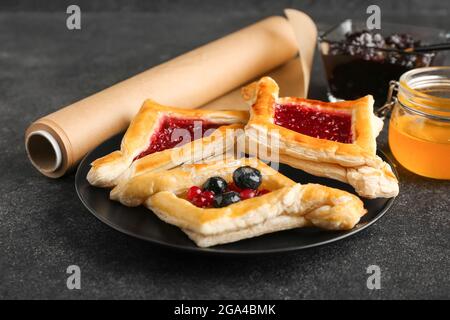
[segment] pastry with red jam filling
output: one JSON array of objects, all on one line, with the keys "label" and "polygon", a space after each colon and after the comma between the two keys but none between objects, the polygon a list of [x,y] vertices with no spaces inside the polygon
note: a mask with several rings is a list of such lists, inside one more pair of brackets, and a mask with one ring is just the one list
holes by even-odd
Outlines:
[{"label": "pastry with red jam filling", "polygon": [[[246,137],[249,144],[249,150],[256,150],[250,146],[255,144],[260,148],[265,148],[271,152],[278,152],[279,161],[300,169],[314,175],[340,180],[353,186],[359,195],[367,198],[392,197],[396,196],[399,190],[397,179],[389,165],[376,155],[376,138],[383,126],[383,121],[373,114],[373,98],[369,95],[354,101],[346,101],[331,103],[293,97],[279,97],[279,88],[276,82],[267,76],[257,82],[242,89],[244,99],[251,101],[250,119],[245,128]],[[263,158],[267,152],[258,152],[257,156]]]},{"label": "pastry with red jam filling", "polygon": [[248,118],[248,111],[225,111],[194,109],[190,110],[176,108],[161,105],[151,100],[147,100],[132,121],[122,140],[120,149],[94,161],[87,176],[88,183],[100,187],[113,187],[122,179],[128,179],[134,176],[145,172],[166,170],[187,162],[195,162],[217,154],[222,154],[233,147],[237,136],[244,134],[243,128]]}]

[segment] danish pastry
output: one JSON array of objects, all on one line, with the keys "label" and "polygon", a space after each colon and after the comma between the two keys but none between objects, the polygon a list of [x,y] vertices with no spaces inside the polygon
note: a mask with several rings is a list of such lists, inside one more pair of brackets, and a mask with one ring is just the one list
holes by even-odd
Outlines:
[{"label": "danish pastry", "polygon": [[120,149],[94,161],[87,176],[88,183],[100,187],[113,187],[122,179],[126,179],[145,172],[166,170],[187,162],[194,162],[211,156],[216,153],[221,154],[233,147],[236,136],[244,135],[243,128],[248,119],[248,112],[244,111],[190,110],[180,109],[161,105],[151,100],[146,100],[138,113],[132,121],[122,140]]},{"label": "danish pastry", "polygon": [[[277,231],[308,226],[314,226],[330,230],[347,230],[353,228],[366,212],[360,199],[356,196],[344,191],[315,184],[302,185],[291,180],[254,157],[207,162],[200,164],[184,164],[176,168],[163,172],[148,172],[120,182],[111,192],[111,199],[116,200],[127,206],[137,206],[142,204],[154,212],[161,220],[179,227],[201,248],[235,241]],[[189,191],[198,189],[210,179],[223,179],[231,187],[236,179],[236,171],[240,168],[246,168],[244,175],[251,169],[259,171],[261,192],[256,191],[253,197],[221,207],[200,207],[189,200]]]},{"label": "danish pastry", "polygon": [[[257,83],[244,88],[242,92],[243,97],[252,103],[250,119],[245,128],[245,135],[248,143],[273,151],[274,140],[279,156],[279,161],[318,176],[328,177],[345,182],[353,186],[358,194],[367,198],[390,197],[397,196],[399,189],[397,179],[389,165],[376,155],[376,138],[382,128],[382,120],[373,114],[373,99],[370,95],[356,100],[331,103],[292,97],[279,97],[279,88],[275,81],[268,77],[264,77]],[[263,154],[258,154],[259,158],[264,158]]]}]

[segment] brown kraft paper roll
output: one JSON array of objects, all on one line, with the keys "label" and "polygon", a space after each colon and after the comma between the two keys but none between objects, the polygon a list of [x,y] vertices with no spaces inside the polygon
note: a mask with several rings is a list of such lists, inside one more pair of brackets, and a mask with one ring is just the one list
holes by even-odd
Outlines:
[{"label": "brown kraft paper roll", "polygon": [[143,72],[38,120],[26,130],[25,142],[28,155],[33,165],[46,176],[54,178],[60,177],[77,164],[85,154],[107,139],[125,130],[132,118],[139,109],[145,99],[150,98],[163,104],[186,108],[196,108],[211,101],[290,60],[297,54],[298,48],[294,34],[288,21],[281,17],[270,17]]}]

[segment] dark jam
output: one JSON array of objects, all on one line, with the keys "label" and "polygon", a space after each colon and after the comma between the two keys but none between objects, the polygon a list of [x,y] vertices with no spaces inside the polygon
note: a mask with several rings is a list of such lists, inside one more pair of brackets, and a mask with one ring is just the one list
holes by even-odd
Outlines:
[{"label": "dark jam", "polygon": [[353,143],[352,127],[352,117],[350,113],[320,110],[307,106],[296,104],[286,104],[284,105],[277,105],[275,109],[275,115],[274,120],[275,124],[279,125],[286,128],[312,137],[344,143]]},{"label": "dark jam", "polygon": [[352,100],[370,94],[374,96],[376,107],[382,106],[386,100],[390,80],[398,80],[402,74],[414,68],[430,66],[436,53],[415,53],[399,52],[407,49],[412,50],[416,47],[421,45],[420,41],[414,39],[410,34],[393,34],[385,38],[380,34],[367,31],[347,33],[343,41],[329,43],[328,53],[323,52],[322,56],[328,80],[330,93],[337,99]]},{"label": "dark jam", "polygon": [[161,120],[159,128],[151,137],[149,147],[138,155],[134,160],[139,159],[147,155],[180,146],[184,144],[203,137],[211,133],[213,129],[217,128],[222,124],[218,124],[196,119],[182,119],[171,117],[165,117]]}]

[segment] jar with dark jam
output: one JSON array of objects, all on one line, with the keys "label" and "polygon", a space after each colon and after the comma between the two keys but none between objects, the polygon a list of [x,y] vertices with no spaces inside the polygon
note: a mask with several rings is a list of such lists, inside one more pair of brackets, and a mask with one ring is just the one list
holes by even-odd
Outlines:
[{"label": "jar with dark jam", "polygon": [[420,53],[414,52],[414,48],[423,45],[445,41],[445,33],[435,29],[415,27],[383,23],[381,30],[366,31],[364,23],[355,23],[350,20],[346,20],[338,26],[324,33],[319,39],[319,46],[328,82],[328,96],[330,101],[345,100],[352,100],[370,94],[374,96],[375,102],[375,107],[381,107],[385,102],[390,80],[399,80],[401,75],[410,70],[420,67],[426,67],[434,64],[439,61],[439,54],[434,52]]}]

